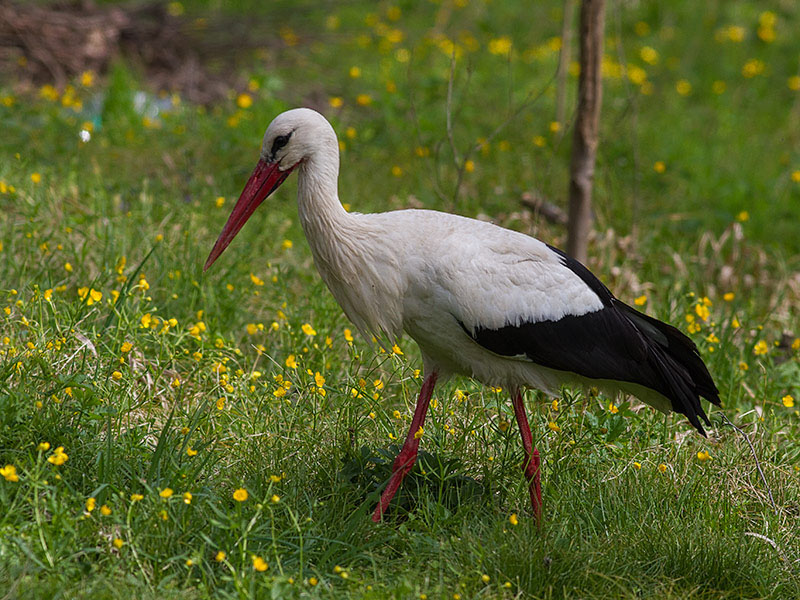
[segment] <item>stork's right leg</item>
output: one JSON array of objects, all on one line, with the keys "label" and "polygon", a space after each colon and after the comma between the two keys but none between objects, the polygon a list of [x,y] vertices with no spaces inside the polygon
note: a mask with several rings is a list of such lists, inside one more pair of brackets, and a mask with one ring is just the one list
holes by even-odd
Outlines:
[{"label": "stork's right leg", "polygon": [[521,434],[525,456],[524,474],[529,483],[529,493],[534,516],[537,523],[541,522],[542,503],[540,481],[540,458],[538,450],[532,445],[532,436],[527,417],[521,391],[517,390],[512,393],[512,403]]},{"label": "stork's right leg", "polygon": [[386,487],[381,496],[380,501],[372,516],[373,522],[379,522],[399,488],[405,475],[410,471],[416,461],[421,435],[418,434],[423,425],[438,375],[437,371],[432,371],[424,380],[417,402],[411,426],[404,444],[393,465],[393,473]]}]

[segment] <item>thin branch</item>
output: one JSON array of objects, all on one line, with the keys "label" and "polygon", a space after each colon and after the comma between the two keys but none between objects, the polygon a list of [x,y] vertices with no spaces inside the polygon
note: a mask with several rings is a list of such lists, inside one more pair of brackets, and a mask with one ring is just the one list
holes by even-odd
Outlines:
[{"label": "thin branch", "polygon": [[446,104],[446,129],[447,137],[453,156],[453,160],[456,168],[459,168],[459,154],[455,142],[452,129],[452,97],[455,74],[455,68],[456,62],[455,49],[451,55],[450,70],[448,81]]},{"label": "thin branch", "polygon": [[760,476],[764,486],[768,493],[769,499],[775,514],[780,513],[774,500],[772,492],[762,469],[754,446],[746,433],[729,419],[724,412],[719,411],[724,421],[740,434],[747,443],[754,459],[756,467]]},{"label": "thin branch", "polygon": [[[639,129],[638,124],[639,110],[638,93],[634,88],[629,78],[624,77],[623,81],[627,92],[628,106],[631,110],[631,129],[632,133],[631,146],[633,169],[631,207],[631,228],[632,238],[635,250],[638,237],[638,227],[640,203],[640,186],[641,174],[638,138],[637,133]],[[623,68],[623,72],[627,75],[628,67],[622,40],[622,17],[619,2],[615,2],[614,8],[616,31],[616,47],[618,59]]]},{"label": "thin branch", "polygon": [[[417,144],[420,148],[424,147],[416,104],[414,98],[414,86],[411,84],[413,71],[411,66],[413,61],[409,60],[408,64],[407,77],[409,84],[408,98],[412,121],[414,125],[415,136],[417,140]],[[438,166],[438,160],[434,160],[434,168],[430,178],[434,191],[441,201],[445,201],[448,199],[441,186],[441,178]]]},{"label": "thin branch", "polygon": [[534,95],[535,90],[531,90],[517,108],[510,113],[507,118],[503,121],[486,137],[484,141],[474,143],[465,153],[463,159],[458,167],[456,186],[453,195],[453,203],[458,197],[460,190],[467,164],[472,156],[485,144],[489,143],[523,112],[538,102],[541,97],[545,94],[552,84],[556,77],[556,71],[538,93]]}]

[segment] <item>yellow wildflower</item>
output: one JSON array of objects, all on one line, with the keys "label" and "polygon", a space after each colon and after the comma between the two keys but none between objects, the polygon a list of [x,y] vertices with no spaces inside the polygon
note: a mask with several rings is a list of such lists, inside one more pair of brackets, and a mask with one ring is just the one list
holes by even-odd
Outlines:
[{"label": "yellow wildflower", "polygon": [[183,502],[187,505],[191,503],[193,497],[191,493],[187,491],[183,495]]},{"label": "yellow wildflower", "polygon": [[268,570],[268,563],[262,558],[253,554],[252,560],[253,562],[253,568],[257,571],[262,572]]},{"label": "yellow wildflower", "polygon": [[4,468],[0,468],[0,475],[2,475],[6,481],[13,482],[19,482],[19,476],[15,466],[11,464],[7,464]]},{"label": "yellow wildflower", "polygon": [[743,65],[742,70],[742,75],[746,78],[751,78],[763,73],[765,67],[765,63],[758,59],[750,59]]},{"label": "yellow wildflower", "polygon": [[518,525],[518,518],[516,513],[512,513],[509,517],[509,522],[514,526]]},{"label": "yellow wildflower", "polygon": [[787,394],[781,399],[784,406],[788,408],[790,408],[794,407],[794,399],[792,395]]},{"label": "yellow wildflower", "polygon": [[215,561],[218,562],[223,562],[226,558],[226,553],[221,550],[216,553],[215,557]]},{"label": "yellow wildflower", "polygon": [[170,498],[173,494],[174,493],[172,489],[168,487],[165,488],[159,492],[159,496],[162,498],[166,499]]},{"label": "yellow wildflower", "polygon": [[659,55],[657,51],[651,47],[647,46],[643,46],[640,50],[639,54],[641,59],[648,64],[653,65],[657,64],[659,59]]},{"label": "yellow wildflower", "polygon": [[753,351],[755,355],[766,355],[769,351],[769,347],[765,340],[759,340],[754,346]]},{"label": "yellow wildflower", "polygon": [[54,86],[48,84],[43,86],[40,90],[40,96],[48,100],[52,101],[56,101],[59,97],[59,93]]},{"label": "yellow wildflower", "polygon": [[102,292],[101,292],[93,288],[83,287],[78,289],[78,294],[81,300],[85,300],[87,306],[90,306],[102,299]]},{"label": "yellow wildflower", "polygon": [[257,276],[251,272],[250,277],[250,278],[253,284],[257,286],[262,286],[264,285],[264,281]]},{"label": "yellow wildflower", "polygon": [[122,548],[125,542],[120,538],[115,538],[112,543],[114,547],[118,550]]},{"label": "yellow wildflower", "polygon": [[695,306],[695,312],[703,321],[707,321],[710,315],[710,312],[708,308],[705,304],[699,303]]},{"label": "yellow wildflower", "polygon": [[63,446],[58,446],[54,451],[52,455],[47,458],[48,462],[57,466],[64,464],[68,459],[68,455],[64,451]]},{"label": "yellow wildflower", "polygon": [[729,40],[738,43],[743,41],[745,37],[746,31],[744,27],[732,25],[726,29],[727,36]]},{"label": "yellow wildflower", "polygon": [[551,420],[548,424],[549,429],[552,431],[557,433],[561,431],[561,429],[558,424]]},{"label": "yellow wildflower", "polygon": [[40,442],[37,446],[37,451],[46,451],[50,449],[50,443],[45,441],[46,442]]},{"label": "yellow wildflower", "polygon": [[85,503],[85,507],[87,512],[91,512],[95,509],[96,505],[96,499],[93,497],[91,497],[87,499]]},{"label": "yellow wildflower", "polygon": [[304,323],[301,327],[303,333],[309,336],[315,336],[317,333],[312,326],[308,323]]},{"label": "yellow wildflower", "polygon": [[296,358],[294,354],[290,354],[285,360],[285,364],[288,368],[297,369],[298,365]]},{"label": "yellow wildflower", "polygon": [[701,450],[703,451],[698,451],[696,456],[699,461],[704,462],[710,460],[712,458],[710,454],[707,450]]},{"label": "yellow wildflower", "polygon": [[641,295],[634,299],[634,304],[637,306],[643,306],[647,301],[647,296],[645,295]]},{"label": "yellow wildflower", "polygon": [[233,496],[234,500],[238,502],[243,502],[248,499],[249,495],[246,489],[242,488],[239,488],[234,491]]},{"label": "yellow wildflower", "polygon": [[512,48],[512,42],[510,38],[506,36],[501,36],[503,37],[496,38],[489,41],[488,49],[491,54],[496,55],[508,55]]},{"label": "yellow wildflower", "polygon": [[246,109],[253,105],[253,101],[252,97],[246,93],[240,93],[237,97],[236,103],[239,108]]},{"label": "yellow wildflower", "polygon": [[688,80],[684,79],[680,79],[676,84],[676,90],[680,96],[686,96],[690,94],[692,90],[692,85]]},{"label": "yellow wildflower", "polygon": [[108,516],[112,514],[112,510],[108,505],[104,504],[100,507],[100,511],[103,516]]}]

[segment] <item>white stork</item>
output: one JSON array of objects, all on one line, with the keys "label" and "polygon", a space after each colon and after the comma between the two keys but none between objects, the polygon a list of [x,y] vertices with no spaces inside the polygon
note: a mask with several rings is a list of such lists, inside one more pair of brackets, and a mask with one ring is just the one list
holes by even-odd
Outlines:
[{"label": "white stork", "polygon": [[431,210],[402,210],[376,214],[347,213],[340,202],[337,188],[339,157],[337,136],[326,118],[311,109],[299,108],[279,114],[267,128],[258,162],[205,264],[205,270],[217,259],[259,205],[296,169],[298,173],[298,214],[319,273],[351,322],[364,334],[391,344],[405,331],[419,344],[424,364],[424,379],[407,439],[393,465],[393,472],[372,518],[379,522],[417,456],[419,436],[436,382],[457,373],[509,390],[524,445],[525,468],[534,516],[540,518],[539,455],[533,444],[522,396],[522,388],[531,387],[555,394],[564,383],[577,383],[632,394],[662,412],[680,412],[705,436],[699,416],[710,426],[699,397],[719,405],[719,393],[694,343],[675,327],[643,314],[618,300],[587,268],[557,249],[534,238],[481,221]]}]

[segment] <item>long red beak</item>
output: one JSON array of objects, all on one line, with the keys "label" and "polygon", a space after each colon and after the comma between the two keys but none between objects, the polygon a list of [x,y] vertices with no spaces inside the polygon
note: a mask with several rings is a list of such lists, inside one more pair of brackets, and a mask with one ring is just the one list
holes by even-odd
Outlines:
[{"label": "long red beak", "polygon": [[279,187],[292,171],[294,167],[281,171],[278,167],[278,163],[269,163],[261,158],[243,190],[212,250],[204,266],[204,272],[211,266],[227,247],[260,204],[273,192]]}]

